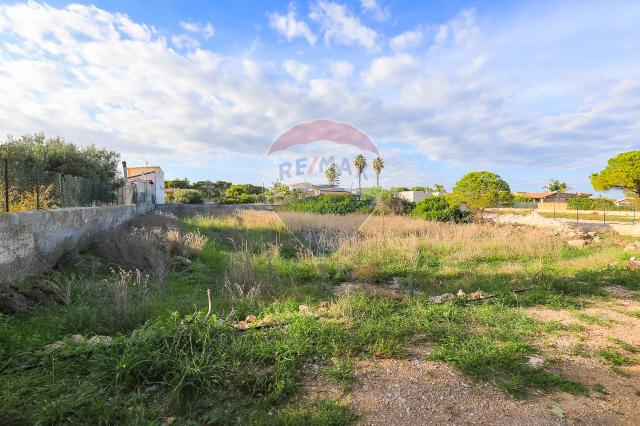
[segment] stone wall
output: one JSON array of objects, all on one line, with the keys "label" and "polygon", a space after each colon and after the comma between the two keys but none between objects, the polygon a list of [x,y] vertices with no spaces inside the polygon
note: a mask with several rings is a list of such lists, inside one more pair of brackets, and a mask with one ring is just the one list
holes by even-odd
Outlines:
[{"label": "stone wall", "polygon": [[572,219],[548,218],[542,216],[534,211],[530,215],[526,216],[510,214],[493,214],[487,215],[487,218],[497,223],[506,223],[527,225],[540,228],[560,229],[561,228],[573,228],[585,231],[611,231],[620,235],[640,237],[640,223],[605,223],[597,221],[591,221],[581,220],[579,223]]},{"label": "stone wall", "polygon": [[0,284],[9,283],[29,275],[41,273],[55,265],[63,256],[76,253],[80,250],[87,248],[100,233],[130,220],[137,216],[151,211],[154,207],[152,203],[148,202],[137,205],[125,205],[73,208],[0,214]]}]

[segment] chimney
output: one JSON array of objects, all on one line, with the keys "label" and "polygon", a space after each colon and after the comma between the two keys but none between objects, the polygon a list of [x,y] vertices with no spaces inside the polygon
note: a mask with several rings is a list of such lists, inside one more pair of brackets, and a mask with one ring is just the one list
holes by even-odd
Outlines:
[{"label": "chimney", "polygon": [[127,169],[127,165],[126,161],[122,161],[123,173],[125,181],[128,179]]}]

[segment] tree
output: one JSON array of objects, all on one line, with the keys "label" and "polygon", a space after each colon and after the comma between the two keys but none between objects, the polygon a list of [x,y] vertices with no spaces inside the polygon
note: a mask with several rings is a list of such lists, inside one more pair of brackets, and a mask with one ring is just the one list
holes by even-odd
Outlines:
[{"label": "tree", "polygon": [[186,178],[182,179],[178,178],[170,180],[166,180],[164,185],[166,189],[167,188],[186,189],[187,189],[191,188],[190,181]]},{"label": "tree", "polygon": [[464,212],[458,208],[455,204],[451,204],[446,197],[438,196],[429,196],[417,203],[410,214],[414,217],[421,218],[426,220],[446,222],[446,221],[463,222],[467,220],[469,216],[468,212]]},{"label": "tree", "polygon": [[203,195],[201,191],[194,189],[186,189],[176,188],[173,195],[173,202],[177,204],[203,204]]},{"label": "tree", "polygon": [[609,159],[607,166],[602,171],[591,175],[591,183],[595,190],[600,191],[606,191],[612,189],[617,189],[621,190],[635,198],[640,197],[640,150],[622,153],[613,158]]},{"label": "tree", "polygon": [[381,172],[384,167],[384,162],[382,158],[378,157],[373,160],[372,166],[376,174],[376,186],[379,187],[379,176]]},{"label": "tree", "polygon": [[548,191],[555,192],[562,192],[560,193],[566,192],[569,188],[567,184],[558,180],[552,179],[550,179],[549,184],[543,187],[543,189],[547,189]]},{"label": "tree", "polygon": [[457,202],[466,204],[470,208],[479,213],[481,218],[482,213],[485,208],[496,206],[500,204],[512,201],[513,197],[508,183],[501,179],[499,175],[486,171],[470,172],[464,176],[454,185],[452,198]]},{"label": "tree", "polygon": [[360,154],[355,158],[354,162],[354,166],[357,172],[358,176],[358,193],[360,196],[361,192],[361,177],[362,173],[366,167],[367,166],[367,162],[366,158],[362,155]]},{"label": "tree", "polygon": [[58,137],[46,138],[44,134],[23,135],[19,138],[8,136],[5,142],[0,145],[0,157],[9,161],[18,163],[22,166],[31,167],[41,171],[46,171],[98,180],[116,186],[121,185],[123,181],[119,172],[119,163],[120,155],[116,152],[105,149],[98,148],[92,145],[81,148]]},{"label": "tree", "polygon": [[201,181],[198,181],[192,184],[191,188],[199,190],[203,193],[203,196],[209,199],[215,197],[216,190],[215,183],[209,180],[205,180]]},{"label": "tree", "polygon": [[275,200],[282,200],[290,197],[291,193],[289,186],[277,181],[272,183],[272,188],[269,189],[268,196]]},{"label": "tree", "polygon": [[446,193],[446,190],[444,186],[439,184],[435,184],[432,189],[434,191],[432,192],[437,192],[443,194],[441,193]]},{"label": "tree", "polygon": [[325,175],[329,184],[330,187],[336,187],[340,182],[341,171],[339,167],[336,163],[332,163],[325,171]]}]

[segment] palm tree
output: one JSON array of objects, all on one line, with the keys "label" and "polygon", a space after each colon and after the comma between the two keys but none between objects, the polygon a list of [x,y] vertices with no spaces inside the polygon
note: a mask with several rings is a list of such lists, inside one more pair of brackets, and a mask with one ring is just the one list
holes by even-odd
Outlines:
[{"label": "palm tree", "polygon": [[330,187],[334,187],[339,184],[340,177],[341,175],[341,171],[336,163],[332,163],[325,171],[325,175],[328,181]]},{"label": "palm tree", "polygon": [[437,184],[433,186],[433,192],[437,192],[442,194],[442,193],[446,192],[446,190],[444,186],[439,184]]},{"label": "palm tree", "polygon": [[384,167],[384,162],[382,158],[378,157],[373,160],[372,166],[376,174],[376,186],[379,187],[379,176],[381,172]]},{"label": "palm tree", "polygon": [[554,192],[558,192],[562,193],[568,190],[569,189],[568,185],[564,182],[560,182],[559,180],[551,179],[548,185],[544,186],[543,189],[547,189],[549,191]]},{"label": "palm tree", "polygon": [[365,157],[364,156],[360,154],[355,158],[354,162],[354,166],[356,169],[358,176],[358,195],[361,195],[361,177],[362,173],[366,167],[367,165],[367,161]]}]

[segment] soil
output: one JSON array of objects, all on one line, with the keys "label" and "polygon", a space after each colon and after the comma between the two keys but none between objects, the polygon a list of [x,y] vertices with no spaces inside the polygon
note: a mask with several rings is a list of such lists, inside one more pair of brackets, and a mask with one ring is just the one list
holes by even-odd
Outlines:
[{"label": "soil", "polygon": [[640,365],[620,366],[615,372],[611,364],[598,358],[598,352],[604,348],[612,348],[640,363],[640,353],[626,352],[611,339],[618,339],[640,350],[640,319],[633,314],[640,311],[640,303],[631,299],[616,299],[610,302],[601,302],[595,307],[578,311],[597,319],[581,318],[573,312],[543,308],[527,309],[528,314],[542,321],[559,321],[566,324],[574,323],[583,326],[579,330],[548,334],[540,338],[539,343],[547,368],[579,382],[589,388],[589,396],[577,396],[561,392],[549,394],[535,390],[524,400],[513,399],[492,383],[471,380],[446,363],[424,360],[428,348],[416,349],[408,359],[370,359],[358,361],[355,369],[356,383],[350,391],[345,393],[323,382],[321,373],[309,379],[305,387],[312,396],[325,395],[349,404],[360,416],[360,425],[440,425],[444,424],[543,425],[637,425],[640,411]]}]

